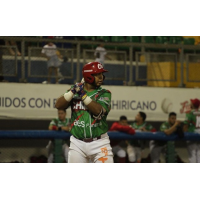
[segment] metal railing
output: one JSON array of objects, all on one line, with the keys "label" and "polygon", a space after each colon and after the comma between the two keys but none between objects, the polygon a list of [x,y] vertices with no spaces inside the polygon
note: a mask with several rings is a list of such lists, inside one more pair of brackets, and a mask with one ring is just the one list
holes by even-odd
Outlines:
[{"label": "metal railing", "polygon": [[[136,67],[135,80],[138,81],[166,81],[170,82],[177,81],[177,54],[175,53],[164,53],[146,52],[144,53],[140,52],[136,52]],[[144,59],[145,65],[146,66],[148,67],[146,68],[150,68],[154,66],[151,66],[153,62],[157,62],[158,63],[157,57],[160,56],[162,56],[162,59],[159,60],[159,62],[173,62],[174,64],[173,71],[174,77],[170,79],[164,79],[166,78],[160,79],[156,79],[158,78],[152,79],[153,78],[148,78],[148,76],[145,77],[147,78],[140,78],[141,72],[140,74],[140,69],[139,60],[140,56],[142,56],[143,54],[145,61]],[[153,56],[156,56],[156,58],[154,61]],[[157,69],[160,70],[162,69]]]},{"label": "metal railing", "polygon": [[[18,75],[17,70],[18,72],[17,63],[17,58],[18,60],[17,54],[17,50],[16,46],[8,46],[4,45],[6,46],[0,46],[0,57],[1,55],[0,62],[0,74],[3,74],[5,76],[12,76],[14,77]],[[10,49],[12,49],[15,54],[16,55],[10,55],[9,50]]]},{"label": "metal railing", "polygon": [[[115,62],[117,63],[112,66],[106,65],[106,69],[109,71],[106,76],[106,80],[118,80],[127,81],[127,56],[125,51],[108,51],[110,50],[106,51],[109,54],[115,54],[119,56],[122,56],[121,62],[119,61]],[[85,64],[94,60],[94,50],[84,49],[83,52],[83,64]],[[93,55],[91,57],[87,57],[87,54],[90,53]],[[117,68],[118,68],[118,71],[114,70]],[[104,65],[106,63],[105,61]]]},{"label": "metal railing", "polygon": [[[200,82],[200,77],[199,73],[200,69],[200,55],[190,54],[186,54],[186,78],[187,82]],[[190,77],[193,76],[193,78],[197,78],[194,80],[194,79],[192,80],[188,77]],[[193,69],[190,70],[191,66]],[[191,59],[191,63],[190,60],[190,59]],[[193,73],[190,72],[192,71]],[[190,58],[192,58],[194,59],[192,59]]]},{"label": "metal railing", "polygon": [[[172,44],[157,44],[143,43],[121,42],[105,42],[103,43],[107,46],[120,47],[127,47],[129,50],[129,58],[127,62],[128,67],[129,66],[128,70],[129,78],[129,85],[133,85],[134,83],[135,76],[133,75],[134,67],[134,57],[138,57],[134,55],[134,49],[137,48],[141,48],[141,52],[143,53],[147,52],[144,50],[153,49],[156,51],[160,49],[165,49],[167,53],[167,51],[172,49],[177,50],[179,49],[179,54],[176,54],[179,56],[180,60],[180,81],[179,85],[180,87],[184,87],[184,64],[185,60],[184,56],[185,56],[184,50],[190,50],[194,52],[194,56],[196,51],[200,51],[200,46],[196,45]],[[26,71],[25,64],[25,57],[27,45],[32,42],[33,43],[38,43],[39,45],[45,43],[49,42],[49,39],[42,38],[22,37],[21,37],[0,36],[0,39],[7,40],[18,41],[21,46],[21,56],[17,57],[21,60],[21,70],[20,81],[24,82],[27,79],[25,71]],[[81,46],[84,45],[98,45],[100,41],[79,40],[51,39],[51,42],[56,43],[60,43],[64,44],[69,43],[73,45],[76,57],[76,73],[74,76],[77,82],[81,80],[80,74],[81,75],[80,71],[82,62],[82,51]],[[199,78],[198,80],[191,80],[187,77],[188,80],[191,81],[199,82]],[[141,77],[137,77],[135,78],[139,78]]]},{"label": "metal railing", "polygon": [[[47,59],[41,56],[41,52],[42,48],[40,47],[29,47],[28,50],[28,77],[43,77],[47,78],[48,77],[47,72]],[[57,49],[63,57],[67,57],[68,61],[67,66],[63,66],[64,67],[69,69],[64,71],[68,72],[64,74],[63,73],[61,74],[63,78],[67,78],[72,79],[74,76],[73,70],[74,60],[74,50],[72,49],[67,49],[57,48]],[[62,66],[62,65],[66,65],[62,59],[60,59],[59,61],[60,63],[61,68]],[[38,63],[33,66],[34,61],[40,61],[40,64],[38,64]],[[56,77],[54,74],[52,77]]]}]

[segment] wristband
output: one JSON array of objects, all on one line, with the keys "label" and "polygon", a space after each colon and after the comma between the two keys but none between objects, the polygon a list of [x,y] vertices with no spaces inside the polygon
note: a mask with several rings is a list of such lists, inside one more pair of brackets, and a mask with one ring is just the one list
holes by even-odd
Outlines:
[{"label": "wristband", "polygon": [[52,128],[52,130],[57,130],[57,126],[53,125]]},{"label": "wristband", "polygon": [[59,126],[58,131],[61,131],[63,129],[60,127]]},{"label": "wristband", "polygon": [[86,106],[92,102],[92,99],[85,94],[82,98],[82,100]]},{"label": "wristband", "polygon": [[72,100],[73,96],[74,95],[72,91],[70,91],[64,94],[64,96],[65,100],[69,102]]}]

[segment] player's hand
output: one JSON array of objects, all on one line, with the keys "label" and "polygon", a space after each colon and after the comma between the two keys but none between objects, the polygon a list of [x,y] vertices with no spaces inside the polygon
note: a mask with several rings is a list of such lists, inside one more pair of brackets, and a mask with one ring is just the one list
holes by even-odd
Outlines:
[{"label": "player's hand", "polygon": [[84,84],[82,83],[76,83],[75,86],[75,88],[74,88],[77,94],[82,98],[86,93],[84,90]]},{"label": "player's hand", "polygon": [[146,127],[143,127],[139,129],[142,131],[148,131],[144,128]]},{"label": "player's hand", "polygon": [[73,87],[72,89],[71,87],[71,91],[74,95],[75,94],[79,92],[83,89],[84,86],[83,83],[76,83]]},{"label": "player's hand", "polygon": [[178,120],[176,120],[175,125],[175,126],[179,126],[181,122]]},{"label": "player's hand", "polygon": [[128,133],[128,134],[133,135],[135,134],[135,130],[133,128],[129,130]]}]

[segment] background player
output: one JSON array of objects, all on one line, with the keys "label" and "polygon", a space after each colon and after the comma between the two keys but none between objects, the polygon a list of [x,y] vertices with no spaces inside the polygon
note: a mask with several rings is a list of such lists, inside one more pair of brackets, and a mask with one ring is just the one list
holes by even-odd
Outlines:
[{"label": "background player", "polygon": [[57,109],[66,108],[71,105],[72,116],[71,117],[71,131],[72,135],[70,139],[69,162],[71,163],[75,163],[79,162],[86,163],[90,161],[97,163],[113,163],[113,155],[111,147],[109,138],[107,134],[108,129],[108,125],[106,121],[107,116],[111,108],[110,104],[111,102],[111,92],[100,87],[106,77],[102,74],[108,71],[104,69],[102,64],[98,62],[90,62],[83,67],[82,72],[85,82],[86,83],[77,83],[69,90],[65,94],[58,98],[55,105]]},{"label": "background player", "polygon": [[[59,131],[63,130],[64,131],[70,131],[71,127],[70,126],[70,119],[68,118],[66,118],[66,110],[60,109],[58,111],[58,118],[53,119],[50,123],[49,126],[49,130],[54,130]],[[48,152],[48,163],[53,163],[54,159],[53,152],[54,144],[54,140],[51,140],[47,146]],[[69,140],[63,140],[63,146],[62,144],[63,154],[66,162],[68,162],[68,156],[69,148],[68,143],[69,145]]]},{"label": "background player", "polygon": [[[196,133],[200,133],[200,111],[199,109],[200,103],[199,99],[191,99],[191,110],[190,112],[186,114],[186,119],[184,122],[184,131],[187,132]],[[200,141],[187,141],[187,147],[189,155],[189,162],[192,163],[200,163]]]},{"label": "background player", "polygon": [[94,55],[95,55],[95,61],[98,62],[100,62],[103,66],[104,64],[105,57],[109,59],[110,61],[111,59],[107,54],[106,49],[104,47],[103,41],[100,40],[101,43],[100,43],[98,47],[96,47]]},{"label": "background player", "polygon": [[[128,144],[127,149],[128,157],[130,162],[141,162],[142,154],[142,150],[144,147],[144,141],[138,140],[127,141]],[[132,124],[132,128],[137,132],[145,131],[147,132],[149,131],[154,132],[157,130],[151,125],[146,123],[148,122],[144,121],[146,120],[146,114],[144,112],[140,112],[136,115],[135,120],[136,121]]]},{"label": "background player", "polygon": [[[154,163],[158,163],[161,153],[165,153],[165,152],[167,141],[157,141],[151,140],[150,143],[150,148],[151,162]],[[170,112],[168,117],[168,121],[165,122],[161,124],[160,129],[160,131],[164,132],[166,135],[170,135],[176,131],[178,125],[179,127],[181,122],[176,119],[176,113],[172,112]]]},{"label": "background player", "polygon": [[[126,116],[121,116],[119,120],[119,122],[114,122],[111,127],[109,131],[118,131],[127,133],[132,135],[135,134],[135,130],[128,124],[128,121]],[[125,163],[126,161],[126,151],[118,144],[122,141],[118,140],[111,140],[111,144],[112,150],[115,156],[116,154],[118,163]]]},{"label": "background player", "polygon": [[[54,71],[56,78],[56,83],[58,83],[58,68],[61,64],[60,60],[57,58],[62,55],[57,54],[57,48],[55,44],[51,42],[50,42],[44,46],[41,52],[43,57],[47,58],[48,74],[48,83],[50,83],[50,76],[51,76],[53,71]],[[61,56],[60,58],[62,58]]]}]

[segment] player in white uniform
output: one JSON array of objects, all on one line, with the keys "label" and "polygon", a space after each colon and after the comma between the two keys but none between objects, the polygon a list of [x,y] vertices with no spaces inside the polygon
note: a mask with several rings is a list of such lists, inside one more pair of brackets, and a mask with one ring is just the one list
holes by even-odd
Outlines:
[{"label": "player in white uniform", "polygon": [[108,125],[106,121],[107,116],[111,108],[111,92],[105,89],[101,88],[101,86],[105,77],[103,73],[108,71],[103,68],[102,63],[96,62],[92,62],[87,64],[83,67],[82,72],[85,82],[83,83],[78,83],[73,86],[63,95],[57,99],[55,106],[58,109],[65,109],[71,106],[72,115],[71,116],[71,132],[69,156],[68,163],[88,163],[91,159],[91,162],[98,163],[113,163],[113,156],[112,149],[110,145],[110,141],[107,133],[108,129]]},{"label": "player in white uniform", "polygon": [[111,59],[107,54],[105,47],[104,49],[104,44],[102,43],[100,43],[98,47],[96,47],[94,55],[95,57],[95,61],[98,62],[100,62],[103,66],[104,64],[105,57],[111,60]]},{"label": "player in white uniform", "polygon": [[[199,110],[200,104],[200,100],[198,99],[191,99],[191,111],[188,113],[186,113],[186,119],[184,122],[184,131],[187,132],[196,133],[200,134],[200,108]],[[187,147],[189,155],[189,162],[192,163],[200,163],[200,141],[187,141]]]},{"label": "player in white uniform", "polygon": [[48,83],[50,83],[50,76],[51,76],[53,71],[54,71],[56,78],[56,83],[58,83],[58,68],[61,64],[60,59],[59,61],[57,53],[57,49],[56,45],[51,42],[48,43],[48,44],[44,46],[41,52],[43,56],[47,58],[48,74]]}]

